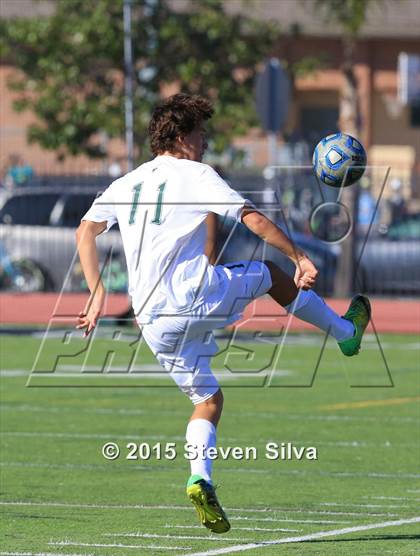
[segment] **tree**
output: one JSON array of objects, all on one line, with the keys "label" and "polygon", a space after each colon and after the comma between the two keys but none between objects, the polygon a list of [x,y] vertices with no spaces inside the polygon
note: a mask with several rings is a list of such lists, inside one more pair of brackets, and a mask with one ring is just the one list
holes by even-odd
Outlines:
[{"label": "tree", "polygon": [[[336,24],[342,30],[342,60],[341,69],[343,76],[343,85],[340,93],[339,110],[339,129],[359,138],[361,130],[361,121],[357,78],[354,71],[355,52],[360,31],[366,20],[366,15],[370,6],[375,3],[380,3],[381,0],[314,0],[310,0],[312,6],[317,13],[321,13],[325,21]],[[355,185],[344,189],[341,200],[350,211],[354,224],[353,232],[342,244],[342,251],[338,264],[335,280],[334,292],[337,297],[347,296],[357,285],[355,281],[356,275],[357,225],[359,186]]]},{"label": "tree", "polygon": [[[0,20],[0,44],[2,57],[22,71],[9,85],[20,94],[15,104],[15,110],[31,110],[37,117],[38,123],[31,125],[28,131],[29,140],[56,151],[60,157],[84,153],[92,157],[106,157],[100,136],[124,137],[123,98],[123,43],[122,0],[57,0],[55,12],[50,17]],[[136,81],[134,105],[136,142],[139,147],[139,158],[144,158],[146,130],[152,106],[158,100],[163,84],[176,85],[182,92],[206,94],[215,101],[215,116],[212,123],[212,148],[220,153],[234,137],[244,133],[256,120],[253,97],[253,84],[257,64],[269,54],[278,32],[274,24],[254,20],[243,14],[231,15],[226,12],[223,0],[194,0],[183,10],[178,9],[176,3],[165,0],[133,0],[133,51]]]}]

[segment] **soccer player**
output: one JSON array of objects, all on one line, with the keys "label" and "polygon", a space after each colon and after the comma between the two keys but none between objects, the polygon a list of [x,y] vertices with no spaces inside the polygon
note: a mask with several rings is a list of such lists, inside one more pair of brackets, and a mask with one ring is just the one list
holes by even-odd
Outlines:
[{"label": "soccer player", "polygon": [[[149,127],[151,148],[155,158],[113,182],[95,202],[83,218],[76,234],[81,264],[91,293],[87,306],[79,315],[77,327],[88,335],[96,325],[103,306],[105,293],[100,274],[95,237],[118,222],[127,261],[130,294],[136,319],[142,330],[143,337],[159,361],[195,406],[186,431],[187,442],[192,446],[205,447],[202,454],[191,462],[191,475],[187,483],[187,494],[197,511],[201,523],[214,532],[223,533],[229,530],[230,524],[215,494],[211,476],[213,460],[206,458],[206,449],[216,446],[216,428],[222,412],[223,396],[217,381],[210,369],[210,359],[218,351],[212,330],[237,321],[249,301],[267,293],[290,313],[332,334],[344,355],[351,356],[358,353],[364,331],[370,319],[370,306],[367,297],[356,295],[344,317],[337,316],[312,289],[318,272],[306,254],[298,249],[278,227],[238,193],[231,189],[211,167],[200,162],[207,146],[204,125],[214,112],[209,101],[202,97],[177,94],[167,99],[154,110]],[[297,265],[294,280],[271,261],[239,261],[225,265],[211,265],[212,238],[208,234],[214,228],[209,224],[214,214],[230,217],[242,223],[262,239],[289,257]]]}]

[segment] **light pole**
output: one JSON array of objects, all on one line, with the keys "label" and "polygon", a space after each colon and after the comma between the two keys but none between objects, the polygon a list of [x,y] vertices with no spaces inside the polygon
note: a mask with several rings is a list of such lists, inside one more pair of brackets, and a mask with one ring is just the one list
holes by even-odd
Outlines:
[{"label": "light pole", "polygon": [[125,100],[125,131],[127,155],[127,167],[128,171],[132,171],[134,164],[134,148],[133,125],[133,66],[132,45],[131,16],[132,0],[124,0],[123,8],[124,30],[124,78]]}]

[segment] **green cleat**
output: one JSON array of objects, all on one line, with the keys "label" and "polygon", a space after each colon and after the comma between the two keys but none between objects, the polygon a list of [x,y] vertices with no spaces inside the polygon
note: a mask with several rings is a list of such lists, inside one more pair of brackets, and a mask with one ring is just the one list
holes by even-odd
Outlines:
[{"label": "green cleat", "polygon": [[213,486],[198,475],[192,475],[188,481],[186,491],[189,498],[196,510],[201,524],[215,533],[224,533],[230,530],[230,524],[224,511],[218,501]]},{"label": "green cleat", "polygon": [[352,299],[348,309],[343,318],[352,322],[355,328],[355,333],[353,337],[338,343],[340,349],[344,355],[349,356],[357,355],[360,350],[361,341],[365,330],[369,322],[371,315],[371,307],[368,297],[358,294]]}]

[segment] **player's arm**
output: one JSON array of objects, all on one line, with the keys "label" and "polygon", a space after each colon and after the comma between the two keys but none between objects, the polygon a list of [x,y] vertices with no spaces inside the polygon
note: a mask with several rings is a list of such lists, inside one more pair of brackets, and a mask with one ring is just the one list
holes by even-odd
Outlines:
[{"label": "player's arm", "polygon": [[217,230],[218,226],[217,215],[211,211],[208,215],[205,220],[207,227],[207,238],[205,248],[205,254],[208,258],[210,264],[214,265],[216,261],[217,253]]},{"label": "player's arm", "polygon": [[76,235],[77,247],[82,268],[90,293],[89,299],[83,311],[79,312],[77,328],[85,330],[84,335],[87,336],[96,325],[103,306],[105,295],[105,289],[101,277],[96,242],[96,237],[104,231],[107,226],[107,222],[95,222],[83,220],[77,230]]},{"label": "player's arm", "polygon": [[296,265],[295,282],[297,286],[306,289],[313,287],[318,272],[315,266],[303,251],[293,244],[284,232],[263,214],[252,208],[243,207],[242,212],[242,222],[254,233],[266,242],[278,249],[288,257]]}]

